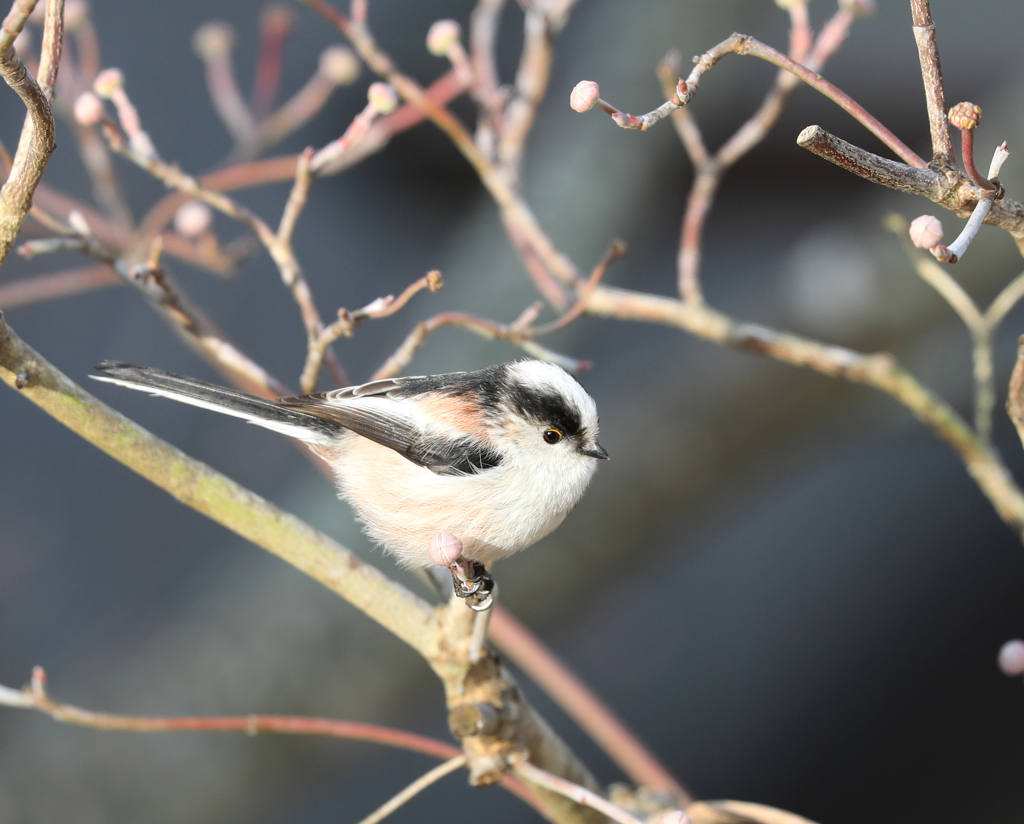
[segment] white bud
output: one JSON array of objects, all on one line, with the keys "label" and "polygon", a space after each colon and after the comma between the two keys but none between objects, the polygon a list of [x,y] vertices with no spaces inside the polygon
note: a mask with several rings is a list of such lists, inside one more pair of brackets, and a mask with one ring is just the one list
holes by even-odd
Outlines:
[{"label": "white bud", "polygon": [[448,19],[443,19],[433,23],[428,32],[426,40],[426,46],[430,54],[440,57],[447,55],[449,51],[459,40],[461,33],[461,27],[458,22]]},{"label": "white bud", "polygon": [[75,121],[82,126],[91,126],[100,122],[104,113],[104,105],[98,96],[92,92],[87,91],[79,95],[74,102],[73,113]]},{"label": "white bud", "polygon": [[195,238],[207,232],[212,224],[213,216],[211,208],[206,204],[197,200],[189,200],[176,211],[174,219],[175,228],[178,233],[189,238]]},{"label": "white bud", "polygon": [[192,43],[195,53],[202,59],[209,59],[227,54],[233,47],[235,35],[234,30],[228,23],[221,21],[211,21],[199,27],[193,36]]},{"label": "white bud", "polygon": [[398,101],[397,95],[393,87],[386,83],[378,81],[370,85],[368,89],[367,95],[369,103],[381,114],[387,114],[393,111],[397,107]]},{"label": "white bud", "polygon": [[930,249],[942,241],[943,231],[941,221],[932,215],[922,215],[912,221],[909,228],[910,239],[917,248]]},{"label": "white bud", "polygon": [[453,563],[460,557],[463,550],[463,544],[458,537],[450,533],[439,533],[431,538],[428,544],[428,554],[433,563],[439,566],[448,566]]},{"label": "white bud", "polygon": [[93,90],[100,98],[109,99],[114,93],[123,88],[124,84],[124,76],[120,69],[114,68],[109,68],[100,72],[96,77],[93,84]]},{"label": "white bud", "polygon": [[599,85],[593,81],[580,81],[573,89],[570,96],[570,105],[573,110],[581,113],[589,110],[595,105],[599,98],[600,94]]},{"label": "white bud", "polygon": [[338,85],[349,85],[358,78],[360,71],[360,62],[352,50],[344,46],[337,45],[326,48],[321,54],[319,60],[319,72]]},{"label": "white bud", "polygon": [[1011,677],[1015,677],[1024,674],[1024,640],[1014,639],[1006,642],[1001,648],[998,657],[998,664],[1003,673]]}]

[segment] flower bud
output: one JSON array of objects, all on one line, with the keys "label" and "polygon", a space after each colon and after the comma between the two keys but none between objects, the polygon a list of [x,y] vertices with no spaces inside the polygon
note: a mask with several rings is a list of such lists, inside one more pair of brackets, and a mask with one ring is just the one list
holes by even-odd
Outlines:
[{"label": "flower bud", "polygon": [[377,81],[370,85],[368,89],[367,95],[369,103],[381,114],[388,114],[396,108],[398,103],[398,97],[393,87],[386,83]]},{"label": "flower bud", "polygon": [[428,544],[428,554],[432,562],[439,566],[446,567],[453,563],[461,556],[463,545],[458,537],[450,533],[439,533],[431,538]]},{"label": "flower bud", "polygon": [[932,215],[922,215],[912,221],[909,228],[910,239],[917,248],[930,249],[942,241],[943,231],[941,221]]},{"label": "flower bud", "polygon": [[96,77],[93,84],[93,90],[101,99],[108,99],[111,97],[124,86],[124,76],[120,69],[114,68],[109,68],[100,72]]},{"label": "flower bud", "polygon": [[183,236],[194,239],[206,233],[210,228],[213,218],[212,209],[206,204],[197,200],[190,200],[183,204],[175,213],[174,222],[176,231]]},{"label": "flower bud", "polygon": [[319,72],[328,78],[337,85],[347,85],[353,83],[359,75],[361,66],[357,57],[351,49],[338,45],[327,47],[321,54],[318,66]]},{"label": "flower bud", "polygon": [[581,113],[589,110],[595,105],[599,98],[600,94],[599,85],[593,81],[580,81],[573,89],[570,96],[570,105],[573,110]]},{"label": "flower bud", "polygon": [[968,102],[962,102],[955,105],[949,110],[948,117],[949,123],[956,128],[962,130],[971,130],[976,128],[980,121],[982,110],[979,106]]},{"label": "flower bud", "polygon": [[104,105],[98,96],[92,92],[87,91],[79,95],[74,102],[73,115],[76,122],[83,126],[91,126],[100,122],[104,113]]},{"label": "flower bud", "polygon": [[210,59],[228,54],[234,45],[234,30],[228,23],[221,21],[211,21],[199,27],[193,36],[192,45],[195,52],[202,60]]},{"label": "flower bud", "polygon": [[1006,642],[1001,648],[998,657],[998,663],[1000,668],[1004,674],[1011,677],[1015,677],[1024,674],[1024,640],[1014,639]]},{"label": "flower bud", "polygon": [[458,42],[461,34],[461,27],[458,22],[448,19],[434,21],[429,30],[426,39],[426,46],[430,54],[439,57],[447,55],[452,46]]}]

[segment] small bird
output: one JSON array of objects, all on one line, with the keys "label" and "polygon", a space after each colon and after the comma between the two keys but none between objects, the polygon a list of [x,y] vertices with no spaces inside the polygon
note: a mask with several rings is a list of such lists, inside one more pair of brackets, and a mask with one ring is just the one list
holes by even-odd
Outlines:
[{"label": "small bird", "polygon": [[409,569],[434,564],[427,546],[439,536],[455,536],[461,543],[461,558],[470,563],[470,586],[462,588],[453,569],[456,592],[464,597],[476,593],[477,573],[490,580],[482,566],[528,547],[555,529],[581,498],[600,460],[609,456],[598,440],[598,416],[594,400],[574,378],[553,363],[522,359],[476,371],[381,380],[327,392],[268,400],[155,369],[108,361],[97,365],[101,380],[238,417],[301,440],[333,469],[339,495],[351,505],[368,536]]}]

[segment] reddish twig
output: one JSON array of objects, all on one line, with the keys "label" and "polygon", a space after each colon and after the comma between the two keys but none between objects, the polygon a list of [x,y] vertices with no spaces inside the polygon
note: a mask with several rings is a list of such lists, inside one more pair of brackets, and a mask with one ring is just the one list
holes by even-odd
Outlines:
[{"label": "reddish twig", "polygon": [[260,38],[257,62],[250,101],[250,111],[257,122],[262,121],[270,111],[278,90],[281,72],[283,48],[294,26],[294,14],[288,6],[276,4],[265,7],[260,15]]},{"label": "reddish twig", "polygon": [[[465,756],[459,748],[451,744],[414,733],[380,725],[318,717],[253,714],[242,716],[168,717],[123,715],[93,711],[53,700],[46,691],[46,674],[42,667],[33,667],[31,683],[19,691],[0,685],[0,705],[39,711],[59,722],[105,731],[148,732],[189,731],[212,732],[239,732],[251,736],[262,734],[315,735],[367,742],[411,751],[446,760]],[[513,777],[506,777],[500,784],[529,805],[536,807],[536,800],[527,787]]]},{"label": "reddish twig", "polygon": [[669,794],[680,804],[691,803],[691,796],[629,728],[558,658],[535,636],[510,613],[499,604],[493,610],[490,626],[490,635],[495,644],[553,699],[601,748],[623,771],[631,780],[648,789]]},{"label": "reddish twig", "polygon": [[0,309],[7,310],[74,295],[107,287],[121,285],[122,281],[109,265],[97,265],[45,274],[10,282],[0,285]]},{"label": "reddish twig", "polygon": [[763,59],[793,74],[845,110],[909,165],[924,169],[927,164],[879,121],[848,95],[818,74],[771,47],[748,35],[736,34],[699,56],[696,66],[686,79],[678,81],[676,94],[656,109],[644,115],[636,116],[622,112],[606,102],[599,100],[597,106],[611,115],[619,127],[646,130],[688,103],[696,93],[703,75],[727,54],[749,55]]}]

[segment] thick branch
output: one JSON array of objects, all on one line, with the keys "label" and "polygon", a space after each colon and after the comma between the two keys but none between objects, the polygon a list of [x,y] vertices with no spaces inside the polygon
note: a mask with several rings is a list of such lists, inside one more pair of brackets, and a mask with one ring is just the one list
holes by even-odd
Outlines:
[{"label": "thick branch", "polygon": [[433,608],[326,536],[145,431],[84,391],[23,342],[0,316],[0,378],[72,430],[187,505],[274,554],[340,595],[429,659],[436,655],[437,645]]},{"label": "thick branch", "polygon": [[706,306],[690,304],[674,299],[603,286],[596,289],[588,304],[588,312],[602,316],[664,324],[680,328],[713,342],[768,356],[791,365],[809,368],[826,375],[874,387],[893,397],[949,444],[1004,521],[1019,539],[1024,539],[1024,496],[996,452],[981,441],[968,424],[948,405],[901,368],[892,356],[884,353],[866,354],[780,332],[756,324],[745,324]]},{"label": "thick branch", "polygon": [[[951,177],[930,169],[919,169],[872,154],[829,133],[817,126],[809,126],[802,131],[797,139],[798,145],[841,167],[871,182],[911,194],[925,197],[962,217],[969,217],[979,199],[985,195],[984,190],[965,177],[956,175]],[[984,223],[1004,229],[1014,237],[1020,247],[1024,250],[1024,204],[1005,197],[993,203]]]}]

